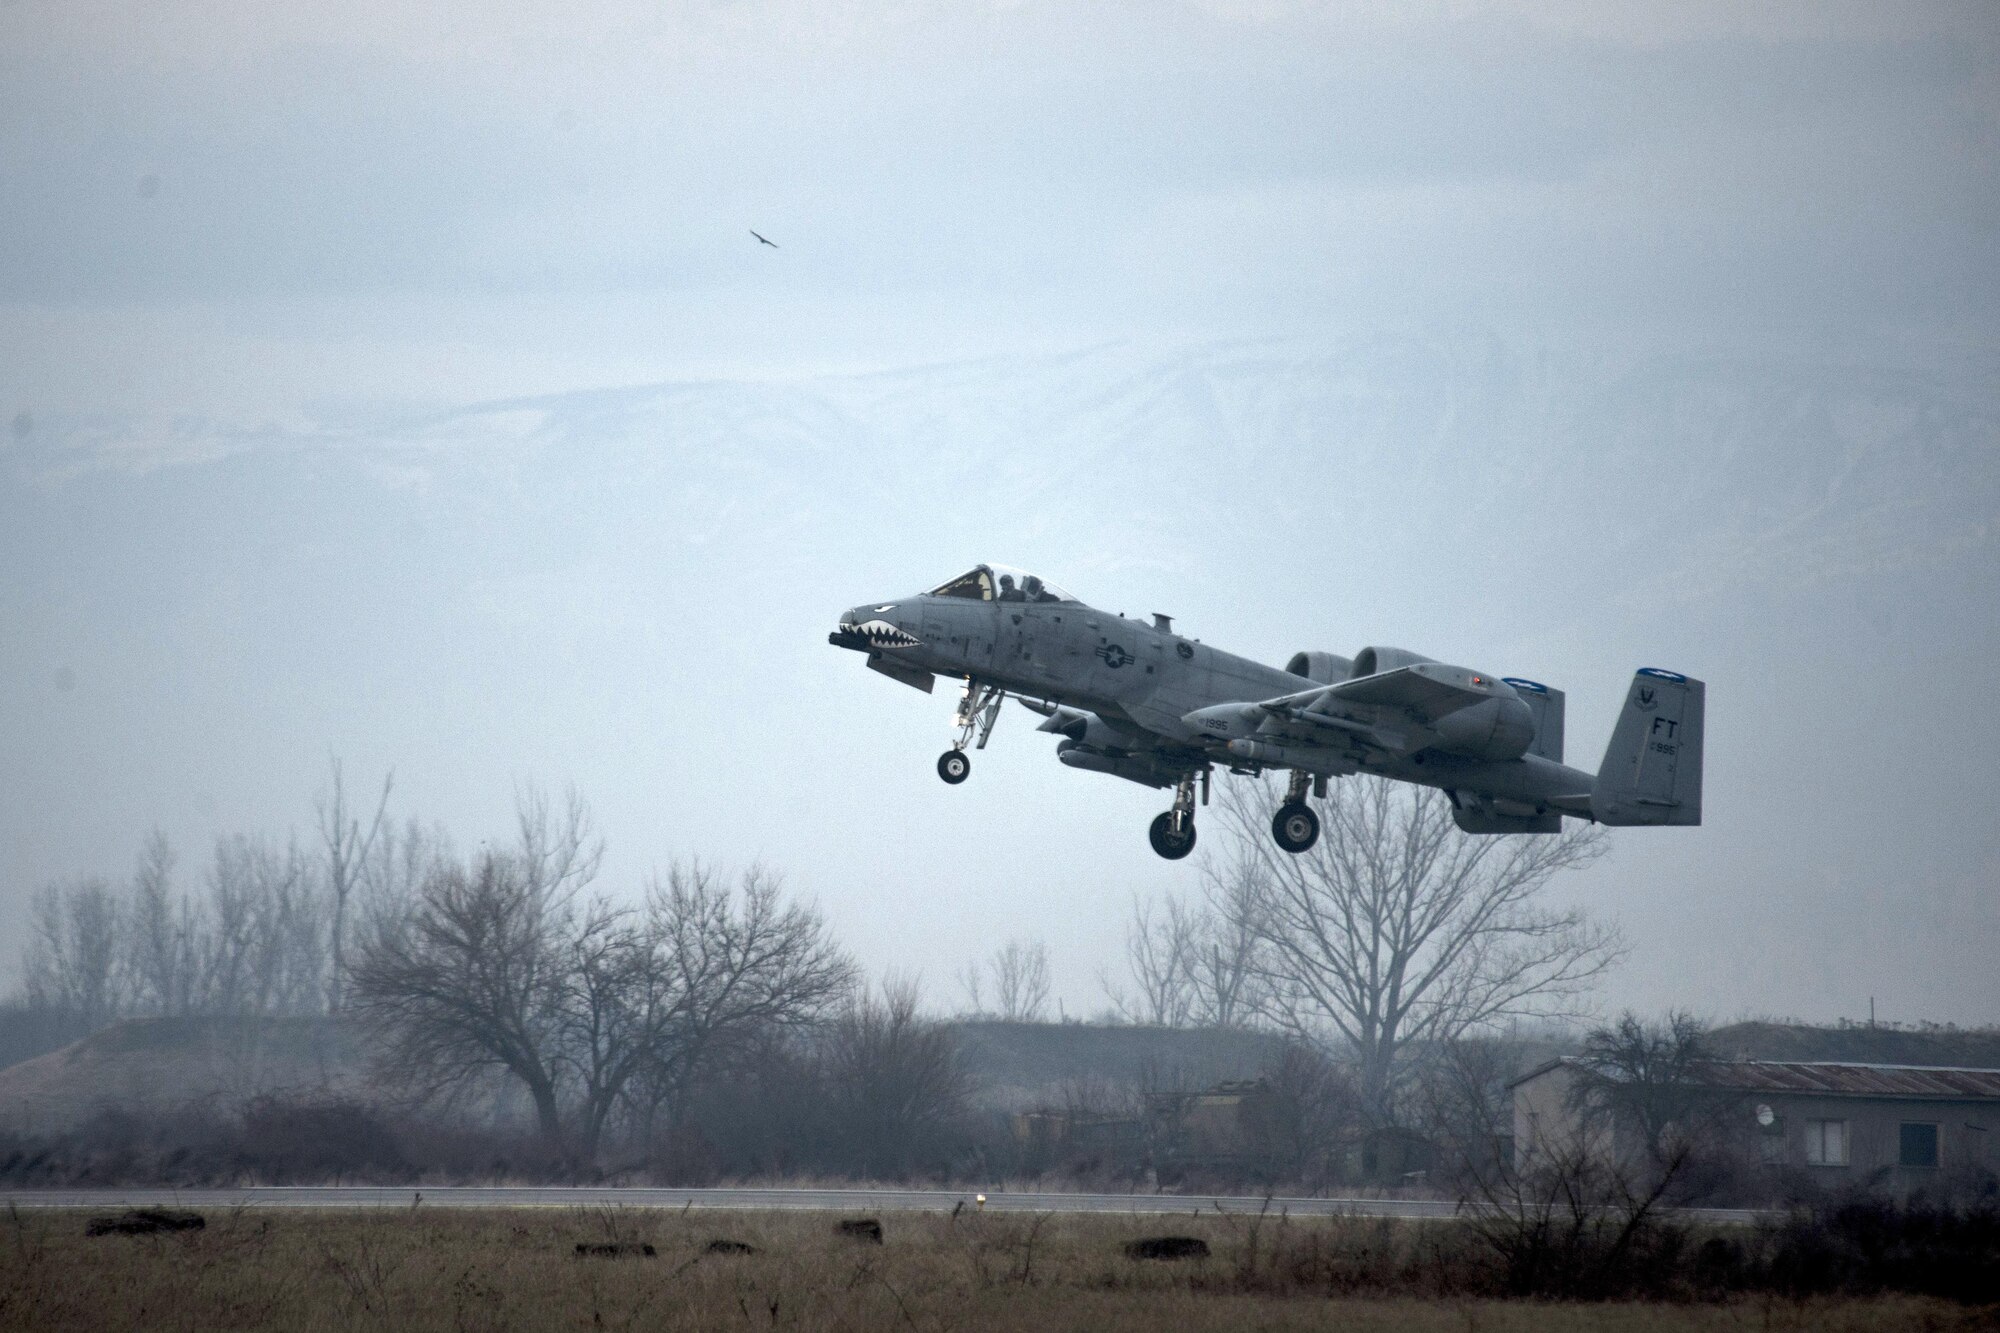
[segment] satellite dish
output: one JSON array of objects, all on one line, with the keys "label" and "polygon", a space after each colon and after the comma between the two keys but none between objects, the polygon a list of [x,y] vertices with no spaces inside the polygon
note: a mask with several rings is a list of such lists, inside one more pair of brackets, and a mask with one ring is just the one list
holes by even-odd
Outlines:
[{"label": "satellite dish", "polygon": [[1760,1126],[1768,1128],[1775,1124],[1776,1118],[1773,1108],[1768,1104],[1758,1104],[1755,1113],[1757,1122]]}]

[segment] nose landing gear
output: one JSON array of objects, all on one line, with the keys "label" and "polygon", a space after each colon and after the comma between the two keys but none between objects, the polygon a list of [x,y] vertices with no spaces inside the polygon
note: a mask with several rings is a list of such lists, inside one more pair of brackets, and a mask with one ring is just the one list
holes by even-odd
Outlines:
[{"label": "nose landing gear", "polygon": [[964,782],[970,773],[970,758],[965,752],[968,745],[978,749],[984,749],[1007,693],[1000,688],[979,683],[968,678],[954,720],[959,734],[952,747],[938,759],[937,770],[942,780],[953,785]]}]

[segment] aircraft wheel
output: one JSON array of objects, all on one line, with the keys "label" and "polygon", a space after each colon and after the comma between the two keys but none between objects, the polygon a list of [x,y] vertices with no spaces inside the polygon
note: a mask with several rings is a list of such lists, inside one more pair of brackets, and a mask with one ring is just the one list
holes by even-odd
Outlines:
[{"label": "aircraft wheel", "polygon": [[1320,832],[1319,820],[1312,810],[1303,803],[1288,803],[1279,808],[1272,821],[1273,837],[1281,849],[1292,854],[1300,854],[1311,848],[1316,842]]},{"label": "aircraft wheel", "polygon": [[954,749],[948,751],[941,755],[937,763],[938,774],[946,783],[955,785],[964,782],[970,774],[970,758],[962,751]]},{"label": "aircraft wheel", "polygon": [[1193,850],[1196,840],[1196,832],[1192,817],[1186,820],[1180,833],[1173,832],[1173,813],[1169,811],[1157,816],[1149,827],[1149,840],[1153,849],[1161,857],[1171,860],[1177,860],[1185,857]]}]

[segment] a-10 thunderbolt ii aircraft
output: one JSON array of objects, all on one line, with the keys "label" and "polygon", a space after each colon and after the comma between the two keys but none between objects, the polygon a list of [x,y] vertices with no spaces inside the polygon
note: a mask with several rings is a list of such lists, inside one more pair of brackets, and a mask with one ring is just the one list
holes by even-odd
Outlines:
[{"label": "a-10 thunderbolt ii aircraft", "polygon": [[865,653],[869,668],[929,693],[938,675],[964,680],[955,742],[936,765],[946,783],[962,783],[970,773],[969,747],[983,749],[1008,694],[1045,718],[1038,730],[1059,734],[1058,757],[1064,764],[1175,791],[1174,805],[1150,825],[1151,846],[1164,858],[1184,858],[1194,847],[1196,792],[1205,805],[1216,765],[1238,774],[1288,770],[1290,783],[1271,825],[1279,847],[1296,854],[1314,845],[1320,829],[1305,793],[1324,796],[1328,779],[1363,772],[1439,788],[1449,797],[1457,827],[1471,833],[1556,833],[1564,815],[1611,825],[1697,825],[1701,819],[1704,682],[1652,667],[1636,672],[1597,775],[1563,764],[1564,694],[1534,682],[1441,663],[1405,649],[1366,646],[1351,659],[1324,652],[1298,652],[1283,671],[1181,637],[1164,614],[1145,623],[1095,609],[1033,575],[999,565],[981,565],[925,593],[859,606],[842,615],[830,643]]}]

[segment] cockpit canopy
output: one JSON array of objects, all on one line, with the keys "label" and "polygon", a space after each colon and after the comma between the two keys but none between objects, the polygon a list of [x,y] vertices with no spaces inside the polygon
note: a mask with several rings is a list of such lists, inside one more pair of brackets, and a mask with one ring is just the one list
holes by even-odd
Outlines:
[{"label": "cockpit canopy", "polygon": [[1072,595],[1032,574],[1004,565],[983,564],[931,590],[928,595],[986,601],[1035,602],[1056,603],[1077,601]]}]

